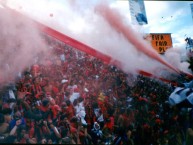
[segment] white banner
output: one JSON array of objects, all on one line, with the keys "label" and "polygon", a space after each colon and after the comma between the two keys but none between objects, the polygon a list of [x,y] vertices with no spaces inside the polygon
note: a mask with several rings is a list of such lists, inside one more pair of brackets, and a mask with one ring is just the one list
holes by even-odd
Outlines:
[{"label": "white banner", "polygon": [[144,2],[144,0],[129,0],[129,7],[130,11],[131,19],[132,24],[137,24],[141,25],[148,24],[146,13]]}]

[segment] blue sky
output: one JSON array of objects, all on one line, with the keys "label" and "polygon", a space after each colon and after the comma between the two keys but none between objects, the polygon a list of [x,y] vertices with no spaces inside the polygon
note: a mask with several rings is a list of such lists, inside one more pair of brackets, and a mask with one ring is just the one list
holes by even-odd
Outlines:
[{"label": "blue sky", "polygon": [[[183,48],[185,47],[184,36],[186,35],[193,38],[193,22],[190,5],[193,2],[189,1],[144,1],[145,3],[146,13],[148,21],[148,24],[143,26],[143,32],[146,33],[172,33],[172,39],[174,48],[175,47],[179,47]],[[122,12],[123,12],[128,15],[129,15],[129,5],[127,0],[119,0],[116,2],[116,6],[120,8]]]},{"label": "blue sky", "polygon": [[[172,33],[173,42],[174,46],[177,45],[182,45],[183,47],[184,41],[184,36],[186,35],[190,37],[192,37],[193,35],[193,22],[191,12],[190,3],[192,2],[184,1],[145,1],[146,10],[149,23],[149,27],[147,24],[147,31],[151,32],[168,33]],[[160,7],[161,10],[159,10],[159,5]],[[155,5],[155,8],[152,8],[152,6],[154,7]],[[151,14],[154,12],[155,12],[155,14]]]}]

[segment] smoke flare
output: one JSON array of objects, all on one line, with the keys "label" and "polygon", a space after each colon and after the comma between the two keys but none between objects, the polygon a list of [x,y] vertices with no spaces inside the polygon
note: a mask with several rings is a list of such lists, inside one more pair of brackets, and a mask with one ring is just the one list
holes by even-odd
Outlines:
[{"label": "smoke flare", "polygon": [[169,64],[161,58],[157,52],[152,49],[147,48],[150,47],[152,47],[146,43],[144,42],[146,41],[139,41],[137,37],[133,37],[133,35],[129,35],[134,33],[132,29],[124,24],[123,20],[123,16],[119,15],[121,14],[117,12],[119,11],[112,10],[109,6],[100,4],[96,7],[96,11],[107,20],[110,25],[120,33],[121,33],[126,37],[128,41],[132,43],[137,49],[145,54],[150,57],[165,65],[171,69],[178,73],[180,73],[180,71]]}]

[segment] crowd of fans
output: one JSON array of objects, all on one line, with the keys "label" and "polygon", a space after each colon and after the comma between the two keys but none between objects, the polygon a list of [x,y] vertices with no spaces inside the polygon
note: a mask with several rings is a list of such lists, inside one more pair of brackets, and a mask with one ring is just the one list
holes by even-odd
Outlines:
[{"label": "crowd of fans", "polygon": [[173,90],[173,85],[139,75],[126,74],[117,68],[109,64],[105,64],[101,61],[89,55],[79,51],[67,45],[47,37],[47,41],[51,49],[49,56],[38,58],[37,63],[25,69],[17,78],[16,83],[11,83],[2,87],[0,93],[1,97],[0,116],[0,143],[7,143],[45,144],[91,144],[140,145],[189,145],[193,143],[192,109],[180,106],[171,106],[168,102],[168,97]]}]

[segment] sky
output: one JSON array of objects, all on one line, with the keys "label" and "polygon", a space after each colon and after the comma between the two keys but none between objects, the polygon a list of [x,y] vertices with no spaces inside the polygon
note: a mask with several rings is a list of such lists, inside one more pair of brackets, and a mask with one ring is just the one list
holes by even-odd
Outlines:
[{"label": "sky", "polygon": [[[193,36],[191,29],[193,25],[190,8],[190,2],[160,1],[145,1],[146,14],[148,21],[148,25],[136,26],[130,24],[129,13],[129,4],[127,0],[123,1],[109,0],[26,0],[5,0],[6,4],[10,7],[50,27],[95,49],[121,62],[122,69],[126,72],[134,73],[140,69],[158,75],[164,74],[161,70],[169,70],[167,66],[173,66],[173,67],[190,73],[187,63],[181,63],[180,57],[182,50],[185,50],[184,36],[186,35],[190,37]],[[170,49],[164,56],[159,56],[153,48],[142,37],[144,33],[172,33],[172,39],[174,48]],[[100,4],[111,6],[112,10],[106,12],[108,14],[112,12],[112,19],[110,20],[102,14],[105,11]],[[32,45],[38,39],[37,34],[29,33],[27,38],[33,38]],[[6,18],[6,22],[10,25],[15,24],[15,16],[10,16],[9,21]],[[120,31],[118,27],[113,24],[117,14],[118,25],[125,28]],[[25,20],[21,20],[17,18],[23,25],[31,25]],[[21,26],[17,33],[20,34],[24,33]],[[6,31],[11,31],[10,35],[15,32],[7,27]],[[26,41],[31,46],[30,42],[22,37],[21,40]],[[124,30],[130,33],[128,35],[122,30]],[[43,46],[39,43],[39,47]],[[148,49],[149,53],[145,53]],[[6,29],[6,24],[4,22],[5,27]],[[3,23],[3,17],[1,17]],[[13,39],[12,43],[15,43]],[[25,53],[25,58],[27,58]]]},{"label": "sky", "polygon": [[[179,47],[184,48],[185,46],[185,40],[184,42],[185,35],[193,38],[193,22],[190,5],[193,2],[189,1],[155,1],[151,0],[153,1],[144,1],[148,23],[148,24],[143,26],[142,31],[145,33],[171,33],[172,35],[173,46],[175,47]],[[120,0],[117,2],[117,6],[124,12],[128,15],[129,15],[129,8],[128,1],[126,0]]]}]

